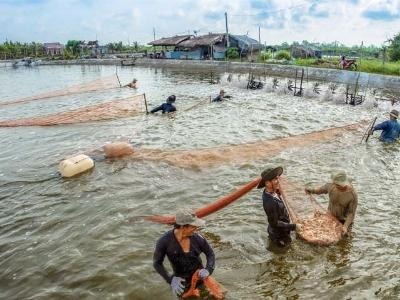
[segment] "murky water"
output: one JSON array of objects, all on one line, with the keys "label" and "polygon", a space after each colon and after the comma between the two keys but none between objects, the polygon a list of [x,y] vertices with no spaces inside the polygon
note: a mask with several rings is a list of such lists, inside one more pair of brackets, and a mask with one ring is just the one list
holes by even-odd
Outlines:
[{"label": "murky water", "polygon": [[[57,174],[57,164],[65,156],[99,147],[108,141],[129,140],[137,147],[163,150],[196,149],[247,143],[299,134],[352,123],[379,115],[378,122],[385,119],[384,112],[391,109],[386,103],[374,108],[371,102],[355,107],[336,103],[332,97],[299,98],[265,89],[252,92],[245,89],[246,75],[236,76],[228,83],[226,74],[213,74],[222,82],[210,85],[210,73],[170,71],[166,69],[118,68],[120,80],[126,83],[134,77],[139,80],[139,90],[113,89],[0,108],[1,120],[46,114],[145,92],[151,107],[160,104],[170,93],[177,96],[178,115],[174,118],[152,115],[64,126],[1,128],[0,175],[0,299],[174,299],[169,287],[152,268],[152,254],[155,242],[169,227],[143,221],[137,216],[170,213],[181,207],[200,207],[230,192],[254,178],[269,164],[283,164],[288,179],[301,184],[309,183],[321,184],[329,180],[329,173],[334,167],[347,170],[359,195],[359,204],[352,236],[331,247],[317,247],[296,239],[285,253],[269,245],[266,230],[266,217],[262,207],[260,190],[253,191],[232,205],[207,218],[208,226],[201,231],[209,239],[216,253],[216,269],[213,276],[228,289],[227,299],[398,299],[400,295],[400,254],[399,204],[400,156],[399,145],[382,145],[374,135],[367,145],[359,143],[362,133],[351,132],[329,142],[304,148],[283,149],[278,155],[260,160],[249,158],[246,164],[226,164],[204,168],[180,168],[162,161],[135,160],[131,158],[99,161],[91,172],[72,179],[62,179]],[[0,68],[0,101],[6,101],[93,80],[114,74],[115,66],[41,66],[37,68]],[[234,98],[222,103],[204,103],[188,111],[184,110],[218,92],[221,87]],[[319,197],[321,204],[327,204],[327,197]]]}]

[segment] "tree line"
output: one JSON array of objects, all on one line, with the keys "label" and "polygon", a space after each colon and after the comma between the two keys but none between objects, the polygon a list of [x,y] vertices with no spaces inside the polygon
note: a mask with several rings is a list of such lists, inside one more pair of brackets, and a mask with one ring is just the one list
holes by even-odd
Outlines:
[{"label": "tree line", "polygon": [[[305,40],[301,42],[294,42],[290,44],[285,42],[279,45],[274,45],[273,48],[280,50],[288,50],[293,46],[302,46],[315,48],[321,50],[324,55],[340,55],[355,56],[372,57],[377,58],[382,57],[391,61],[400,61],[400,32],[387,41],[387,45],[379,47],[374,45],[361,45],[347,46],[341,42],[321,43],[312,43]],[[7,41],[0,45],[0,59],[12,59],[28,57],[45,57],[46,55],[43,44],[34,42],[26,43]],[[63,58],[76,58],[82,55],[86,55],[90,54],[90,50],[81,46],[83,42],[79,40],[70,40],[64,45],[63,54]],[[115,43],[109,43],[105,45],[109,54],[125,52],[133,52],[149,50],[150,46],[140,45],[135,41],[132,46],[124,44],[120,41]]]}]

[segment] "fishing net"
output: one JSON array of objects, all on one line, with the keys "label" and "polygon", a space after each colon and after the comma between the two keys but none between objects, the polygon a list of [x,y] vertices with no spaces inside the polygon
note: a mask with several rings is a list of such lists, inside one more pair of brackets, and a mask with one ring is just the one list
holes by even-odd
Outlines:
[{"label": "fishing net", "polygon": [[86,122],[112,119],[138,115],[139,114],[145,111],[144,106],[144,94],[121,99],[117,99],[109,102],[84,107],[68,111],[40,117],[24,118],[12,120],[0,121],[0,127],[36,126],[48,126],[64,124],[69,124]]},{"label": "fishing net", "polygon": [[289,181],[284,178],[280,179],[283,192],[283,199],[288,210],[291,221],[302,225],[302,230],[297,231],[297,235],[302,239],[310,243],[320,245],[329,245],[337,243],[342,237],[342,224],[332,215],[328,211],[318,204],[314,198],[310,195],[306,195],[304,191],[304,187]]},{"label": "fishing net", "polygon": [[[224,287],[218,283],[215,279],[210,276],[206,277],[208,278],[202,279],[204,284],[211,296],[213,296],[215,299],[220,300],[224,298],[224,294],[226,291]],[[198,297],[200,296],[200,292],[198,288],[195,287],[200,279],[199,273],[198,269],[193,275],[191,280],[191,284],[189,290],[182,295],[183,299],[191,297]]]},{"label": "fishing net", "polygon": [[239,164],[242,163],[247,163],[252,160],[262,160],[286,150],[296,148],[302,148],[316,144],[325,142],[341,136],[345,133],[358,130],[366,124],[364,121],[359,123],[299,135],[276,139],[244,144],[202,149],[165,151],[161,150],[141,149],[134,153],[133,156],[142,159],[158,161],[165,161],[179,167],[210,167],[222,164],[231,163]]},{"label": "fishing net", "polygon": [[96,91],[116,88],[120,86],[117,77],[114,75],[102,78],[85,83],[77,85],[70,86],[66,88],[42,93],[28,97],[21,98],[8,101],[0,101],[0,107],[13,105],[26,103],[38,100],[50,99],[52,98],[70,95],[91,92]]}]

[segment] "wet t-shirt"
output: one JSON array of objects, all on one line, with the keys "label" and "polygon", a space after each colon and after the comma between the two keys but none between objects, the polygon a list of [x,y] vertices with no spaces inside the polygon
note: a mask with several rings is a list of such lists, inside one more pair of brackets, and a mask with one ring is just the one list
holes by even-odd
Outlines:
[{"label": "wet t-shirt", "polygon": [[174,112],[176,111],[176,107],[172,104],[167,102],[168,103],[163,103],[163,104],[157,107],[152,110],[151,109],[151,113],[154,113],[161,110],[163,114],[165,113]]},{"label": "wet t-shirt", "polygon": [[194,233],[190,238],[190,247],[189,252],[185,253],[176,238],[173,229],[163,234],[157,242],[153,258],[153,265],[156,271],[170,284],[172,277],[166,270],[163,264],[163,262],[166,255],[170,262],[174,272],[173,276],[182,277],[189,281],[196,270],[203,268],[203,265],[200,256],[201,253],[205,253],[207,262],[206,268],[211,275],[215,266],[215,254],[205,238],[198,233]]},{"label": "wet t-shirt", "polygon": [[339,190],[333,183],[328,183],[316,189],[311,189],[311,192],[315,194],[329,194],[329,200],[328,211],[331,213],[340,221],[346,226],[349,227],[353,222],[358,203],[358,198],[357,194],[352,186],[348,186],[346,190],[344,191]]},{"label": "wet t-shirt", "polygon": [[284,238],[290,236],[290,231],[295,230],[296,225],[290,222],[289,216],[286,208],[283,202],[276,193],[269,193],[264,190],[262,197],[264,210],[267,215],[269,225],[268,226],[268,232],[271,237],[279,239]]},{"label": "wet t-shirt", "polygon": [[374,132],[376,130],[382,130],[381,137],[380,135],[380,140],[389,143],[391,143],[395,141],[399,138],[400,134],[400,124],[396,121],[398,120],[387,120],[377,125],[373,128]]}]

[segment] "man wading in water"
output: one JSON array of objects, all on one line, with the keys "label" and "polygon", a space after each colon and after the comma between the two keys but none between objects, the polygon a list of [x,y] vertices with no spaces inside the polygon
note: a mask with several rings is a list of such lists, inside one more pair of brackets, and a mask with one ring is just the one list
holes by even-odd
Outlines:
[{"label": "man wading in water", "polygon": [[329,200],[328,211],[340,221],[343,225],[343,229],[342,234],[345,235],[348,233],[349,229],[353,222],[358,202],[358,198],[357,194],[354,189],[350,184],[347,179],[346,173],[343,171],[338,171],[331,174],[332,183],[328,183],[318,188],[314,188],[306,187],[304,191],[308,194],[329,194]]},{"label": "man wading in water", "polygon": [[[178,296],[182,294],[185,289],[189,288],[193,274],[199,269],[199,278],[204,279],[211,275],[215,266],[215,258],[213,250],[205,238],[196,232],[198,228],[205,225],[205,221],[196,217],[192,211],[188,210],[181,210],[176,215],[176,223],[173,229],[165,233],[157,242],[153,258],[153,265],[155,269],[165,280],[171,287],[174,294]],[[173,276],[169,275],[163,264],[166,255],[171,264],[173,271]],[[206,266],[204,269],[200,256],[201,253],[205,253],[207,262]]]},{"label": "man wading in water", "polygon": [[374,131],[381,130],[383,130],[379,139],[384,142],[388,143],[392,143],[396,141],[399,138],[400,134],[400,125],[397,120],[400,113],[396,110],[392,110],[390,113],[390,119],[381,123],[377,125],[372,128],[370,134],[372,135]]},{"label": "man wading in water", "polygon": [[291,243],[290,231],[301,230],[301,225],[297,224],[291,223],[289,217],[288,212],[280,196],[280,190],[279,177],[283,172],[283,167],[278,167],[276,168],[271,168],[264,170],[261,174],[261,180],[257,187],[258,189],[266,187],[265,188],[262,195],[263,206],[268,219],[268,233],[271,240],[280,247],[283,247]]},{"label": "man wading in water", "polygon": [[225,95],[225,91],[222,89],[221,89],[218,96],[213,99],[212,102],[220,102],[224,100],[225,99],[229,99],[232,97],[228,95]]},{"label": "man wading in water", "polygon": [[174,103],[176,99],[175,95],[172,95],[167,98],[166,102],[150,111],[150,113],[154,113],[159,111],[161,110],[163,114],[166,113],[176,112],[176,107],[172,104]]},{"label": "man wading in water", "polygon": [[125,85],[125,87],[133,88],[136,89],[137,87],[137,79],[134,78],[129,84]]}]

